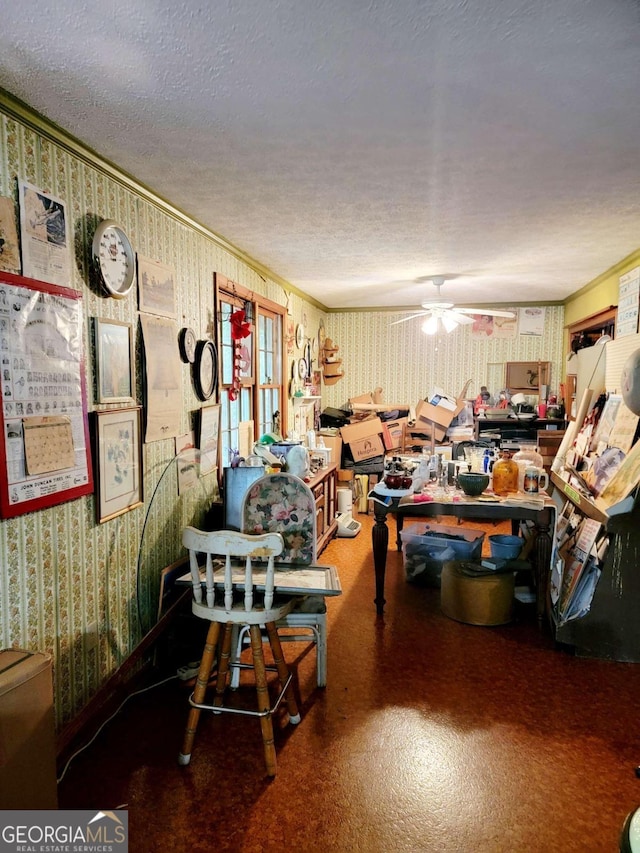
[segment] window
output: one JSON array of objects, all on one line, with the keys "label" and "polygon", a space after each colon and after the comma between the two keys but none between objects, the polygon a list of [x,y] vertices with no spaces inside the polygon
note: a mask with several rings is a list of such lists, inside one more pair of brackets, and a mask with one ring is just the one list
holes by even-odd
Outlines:
[{"label": "window", "polygon": [[[218,333],[220,362],[221,444],[222,465],[227,467],[235,454],[245,452],[251,448],[241,447],[242,436],[241,423],[253,422],[252,438],[256,440],[265,433],[278,432],[287,427],[282,418],[282,404],[284,399],[283,374],[283,326],[285,308],[251,293],[216,274]],[[231,315],[239,310],[244,310],[249,334],[236,341],[232,338]]]},{"label": "window", "polygon": [[258,316],[258,418],[259,422],[258,435],[280,431],[282,394],[282,317],[262,309]]}]

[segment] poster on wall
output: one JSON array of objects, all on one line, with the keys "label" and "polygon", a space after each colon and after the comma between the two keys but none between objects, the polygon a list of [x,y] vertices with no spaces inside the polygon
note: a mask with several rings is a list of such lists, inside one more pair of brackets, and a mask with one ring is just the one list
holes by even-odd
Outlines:
[{"label": "poster on wall", "polygon": [[0,364],[2,393],[0,455],[0,517],[9,518],[93,493],[93,482],[87,411],[83,342],[83,317],[81,295],[72,290],[0,271]]},{"label": "poster on wall", "polygon": [[145,443],[176,437],[181,433],[180,424],[182,397],[180,359],[177,344],[177,327],[174,321],[150,315],[140,315],[140,319],[144,343],[145,355],[146,421]]},{"label": "poster on wall", "polygon": [[24,276],[67,287],[71,279],[71,255],[69,226],[65,203],[59,199],[22,180],[19,185],[22,263],[22,272]]},{"label": "poster on wall", "polygon": [[619,277],[619,293],[616,326],[616,338],[637,334],[638,328],[638,321],[640,301],[640,266]]},{"label": "poster on wall", "polygon": [[519,310],[519,320],[518,331],[520,335],[543,337],[546,315],[546,310],[544,307],[532,306]]}]

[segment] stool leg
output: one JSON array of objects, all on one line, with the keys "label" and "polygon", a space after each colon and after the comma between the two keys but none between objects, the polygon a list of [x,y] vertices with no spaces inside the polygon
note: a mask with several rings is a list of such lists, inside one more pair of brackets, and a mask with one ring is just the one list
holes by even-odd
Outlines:
[{"label": "stool leg", "polygon": [[220,645],[220,653],[218,663],[218,670],[214,702],[215,707],[223,705],[223,698],[227,683],[227,678],[229,667],[231,645],[233,626],[232,622],[225,625],[224,632]]},{"label": "stool leg", "polygon": [[[258,711],[269,711],[270,704],[262,642],[262,637],[259,625],[250,625],[250,631],[251,645],[256,684]],[[267,776],[276,776],[276,757],[273,729],[272,715],[268,713],[260,718]]]},{"label": "stool leg", "polygon": [[[203,702],[214,659],[215,651],[220,632],[220,623],[212,622],[209,627],[194,691],[193,696],[194,701],[199,704]],[[182,747],[178,760],[179,765],[189,765],[192,749],[201,709],[192,707],[189,714]]]},{"label": "stool leg", "polygon": [[[276,665],[281,685],[284,685],[289,676],[289,670],[284,658],[281,641],[274,622],[266,623],[266,628],[273,654],[275,665]],[[300,716],[295,697],[292,682],[290,682],[285,694],[285,698],[291,723],[296,724],[300,722]]]}]

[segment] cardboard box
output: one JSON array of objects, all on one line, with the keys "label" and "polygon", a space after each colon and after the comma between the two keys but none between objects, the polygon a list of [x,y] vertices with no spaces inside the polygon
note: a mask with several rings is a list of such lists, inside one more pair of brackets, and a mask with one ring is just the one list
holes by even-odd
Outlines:
[{"label": "cardboard box", "polygon": [[440,442],[444,440],[446,436],[446,428],[437,425],[429,421],[417,419],[414,426],[406,429],[406,443],[417,445],[423,442],[431,441],[431,436],[433,431],[435,441]]},{"label": "cardboard box", "polygon": [[[465,406],[465,401],[432,393],[428,398],[432,402],[420,401],[416,407],[416,411],[417,425],[432,422],[446,431],[455,416],[461,412]],[[450,406],[453,399],[453,408]]]},{"label": "cardboard box", "polygon": [[361,462],[384,454],[384,447],[382,439],[382,423],[379,417],[373,417],[360,422],[343,426],[340,431],[342,439],[349,446],[354,462]]},{"label": "cardboard box", "polygon": [[348,444],[362,440],[367,438],[380,436],[382,432],[382,423],[379,417],[373,417],[359,422],[346,425],[340,428],[340,434],[343,441]]},{"label": "cardboard box", "polygon": [[393,421],[383,422],[383,440],[385,449],[390,450],[402,447],[403,435],[403,429],[409,419],[405,417]]},{"label": "cardboard box", "polygon": [[349,442],[349,446],[354,462],[361,462],[384,454],[384,446],[380,435],[372,436],[356,441]]},{"label": "cardboard box", "polygon": [[327,435],[319,433],[316,437],[316,442],[318,445],[321,439],[324,443],[325,447],[331,449],[331,462],[340,466],[342,455],[342,447],[343,441],[340,435]]}]

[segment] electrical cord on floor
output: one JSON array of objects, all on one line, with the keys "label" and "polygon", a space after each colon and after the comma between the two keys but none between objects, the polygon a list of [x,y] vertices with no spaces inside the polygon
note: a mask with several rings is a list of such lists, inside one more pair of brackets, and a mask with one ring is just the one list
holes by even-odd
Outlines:
[{"label": "electrical cord on floor", "polygon": [[130,699],[178,678],[178,675],[172,675],[160,681],[138,690],[131,693],[126,697],[115,711],[101,724],[93,736],[88,742],[73,753],[67,761],[60,776],[57,780],[58,785],[62,781],[72,761],[92,744],[107,724],[114,719],[124,706]]}]

